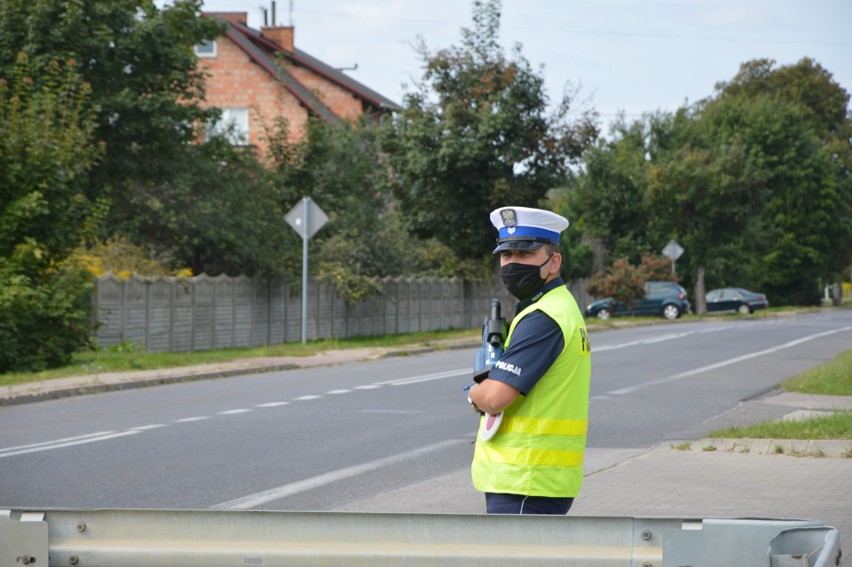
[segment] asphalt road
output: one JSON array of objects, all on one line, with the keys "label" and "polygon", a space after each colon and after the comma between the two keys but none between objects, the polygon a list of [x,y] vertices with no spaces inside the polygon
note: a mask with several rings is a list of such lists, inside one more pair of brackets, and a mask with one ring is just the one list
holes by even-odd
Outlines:
[{"label": "asphalt road", "polygon": [[[442,475],[469,466],[477,417],[467,407],[463,389],[468,383],[474,350],[466,349],[348,364],[153,387],[0,408],[0,508],[39,507],[225,508],[229,509],[328,510],[354,500]],[[720,426],[772,417],[738,412],[739,402],[764,394],[785,378],[824,362],[852,346],[852,310],[839,310],[774,319],[732,319],[721,322],[678,323],[592,333],[593,369],[589,448],[648,448],[668,439],[698,439]]]}]

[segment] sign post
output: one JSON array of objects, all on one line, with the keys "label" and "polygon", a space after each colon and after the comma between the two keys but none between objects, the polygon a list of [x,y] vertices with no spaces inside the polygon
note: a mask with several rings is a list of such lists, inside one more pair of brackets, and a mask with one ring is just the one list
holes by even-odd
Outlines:
[{"label": "sign post", "polygon": [[670,240],[666,246],[662,250],[662,254],[667,257],[671,259],[672,263],[672,273],[676,273],[675,265],[675,261],[683,254],[684,250],[676,241]]},{"label": "sign post", "polygon": [[328,220],[327,216],[318,205],[313,202],[311,198],[306,196],[285,215],[285,219],[296,232],[302,237],[303,241],[302,308],[301,329],[302,344],[306,343],[307,331],[307,305],[308,271],[308,241]]}]

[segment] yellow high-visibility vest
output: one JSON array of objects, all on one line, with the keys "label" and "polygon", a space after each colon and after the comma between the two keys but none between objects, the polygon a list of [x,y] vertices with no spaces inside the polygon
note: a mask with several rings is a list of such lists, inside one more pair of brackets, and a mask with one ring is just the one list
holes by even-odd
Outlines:
[{"label": "yellow high-visibility vest", "polygon": [[505,346],[510,345],[513,332],[518,322],[534,310],[541,310],[559,324],[564,338],[563,350],[527,396],[519,395],[504,413],[499,429],[489,441],[483,441],[477,436],[472,467],[472,476],[475,489],[485,492],[554,497],[574,497],[579,494],[583,477],[583,465],[588,419],[588,408],[591,368],[591,352],[588,335],[582,315],[570,291],[561,285],[523,310],[514,319],[510,327]]}]

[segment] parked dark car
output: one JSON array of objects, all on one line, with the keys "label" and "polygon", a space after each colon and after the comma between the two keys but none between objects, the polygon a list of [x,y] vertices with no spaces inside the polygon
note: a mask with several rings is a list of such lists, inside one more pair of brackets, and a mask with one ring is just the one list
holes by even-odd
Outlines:
[{"label": "parked dark car", "polygon": [[742,288],[729,287],[712,290],[706,294],[706,304],[708,312],[737,312],[746,314],[751,313],[758,309],[766,309],[769,304],[765,294],[750,291]]},{"label": "parked dark car", "polygon": [[635,315],[660,315],[669,320],[673,320],[690,311],[690,303],[685,289],[676,283],[664,281],[650,281],[645,283],[645,298],[635,302],[632,311],[622,302],[614,303],[612,298],[606,298],[589,304],[585,311],[585,317],[597,317],[601,319],[607,319],[612,316]]}]

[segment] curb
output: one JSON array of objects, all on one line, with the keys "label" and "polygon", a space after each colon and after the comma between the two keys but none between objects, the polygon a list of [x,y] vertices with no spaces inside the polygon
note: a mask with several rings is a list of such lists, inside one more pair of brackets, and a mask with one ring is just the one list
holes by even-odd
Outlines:
[{"label": "curb", "polygon": [[[249,368],[224,369],[206,372],[194,372],[169,376],[157,376],[135,380],[90,384],[61,388],[34,393],[12,394],[8,396],[0,395],[0,407],[57,399],[74,396],[162,385],[200,380],[230,377],[247,374],[289,370],[300,368],[300,366],[292,364],[283,364]],[[97,376],[89,377],[97,381]]]},{"label": "curb", "polygon": [[852,440],[815,440],[793,439],[723,438],[705,438],[701,440],[677,442],[670,442],[669,445],[672,450],[688,452],[752,454],[769,455],[780,455],[817,458],[852,458]]},{"label": "curb", "polygon": [[[91,394],[200,380],[233,377],[241,375],[293,370],[306,366],[292,363],[278,364],[266,364],[255,366],[241,364],[237,367],[227,368],[230,363],[221,363],[219,370],[199,371],[197,366],[181,367],[151,371],[151,376],[122,381],[120,372],[115,379],[100,383],[96,382],[103,378],[96,375],[78,377],[81,383],[76,385],[51,388],[51,381],[22,385],[26,388],[37,391],[16,393],[12,392],[5,394],[0,389],[0,407],[31,403],[74,396]],[[464,342],[445,345],[392,350],[382,353],[378,358],[387,358],[407,356],[427,353],[442,349],[457,350],[479,347],[479,342]],[[325,365],[339,363],[342,359],[336,358],[328,361]],[[74,380],[73,376],[64,380]],[[361,360],[355,357],[350,360]]]}]

